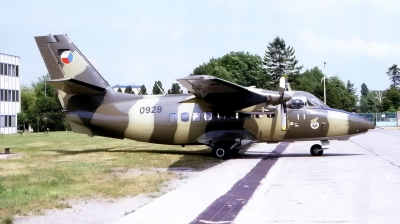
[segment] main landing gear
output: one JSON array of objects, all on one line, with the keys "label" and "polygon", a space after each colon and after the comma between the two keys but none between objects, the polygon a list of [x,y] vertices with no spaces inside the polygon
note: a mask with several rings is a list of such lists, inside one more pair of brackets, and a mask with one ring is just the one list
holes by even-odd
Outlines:
[{"label": "main landing gear", "polygon": [[330,145],[328,140],[321,140],[321,144],[315,144],[310,148],[310,152],[312,156],[322,156],[324,150],[329,148]]},{"label": "main landing gear", "polygon": [[232,156],[236,156],[240,149],[235,147],[239,144],[239,141],[236,142],[221,142],[215,143],[212,149],[212,153],[213,157],[220,159],[224,159],[224,160],[228,159]]}]

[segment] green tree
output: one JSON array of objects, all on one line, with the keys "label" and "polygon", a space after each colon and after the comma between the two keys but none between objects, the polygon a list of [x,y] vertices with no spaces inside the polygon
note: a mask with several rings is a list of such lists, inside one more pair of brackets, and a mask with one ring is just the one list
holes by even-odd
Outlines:
[{"label": "green tree", "polygon": [[339,109],[352,112],[355,112],[356,109],[357,97],[355,94],[349,93],[347,86],[344,83],[340,78],[336,76],[332,76],[327,79],[326,86],[326,91],[327,105],[328,105],[333,108]]},{"label": "green tree", "polygon": [[200,66],[196,67],[191,75],[210,75],[244,86],[256,86],[259,88],[269,88],[268,84],[270,81],[262,64],[262,60],[260,56],[242,52],[231,52],[219,58],[212,58],[208,63],[204,63]]},{"label": "green tree", "polygon": [[388,72],[386,72],[389,77],[391,77],[388,79],[390,79],[392,83],[391,86],[395,88],[397,88],[399,84],[400,80],[400,68],[398,68],[396,64],[393,64],[390,68],[389,66]]},{"label": "green tree", "polygon": [[140,95],[147,95],[147,91],[145,86],[143,84],[140,89]]},{"label": "green tree", "polygon": [[125,89],[124,93],[132,94],[133,92],[131,85],[128,85]]},{"label": "green tree", "polygon": [[123,93],[122,92],[121,88],[118,88],[117,92]]},{"label": "green tree", "polygon": [[38,78],[38,80],[36,83],[32,83],[33,90],[36,99],[33,106],[28,109],[27,117],[34,131],[43,131],[47,129],[47,128],[51,131],[58,131],[68,129],[70,127],[65,125],[65,115],[62,111],[62,107],[58,98],[57,90],[44,82],[48,79],[46,75],[43,76]]},{"label": "green tree", "polygon": [[357,112],[357,108],[358,96],[356,94],[356,88],[355,88],[353,83],[349,82],[351,81],[349,79],[347,82],[347,91],[350,96],[349,97],[349,106],[348,111],[353,112]]},{"label": "green tree", "polygon": [[182,94],[183,92],[184,91],[180,90],[180,85],[177,83],[173,83],[171,89],[168,90],[168,94]]},{"label": "green tree", "polygon": [[290,83],[293,90],[300,90],[308,92],[314,95],[320,99],[322,100],[323,98],[323,84],[321,84],[321,80],[324,76],[322,72],[318,67],[314,67],[314,68],[308,70],[308,69],[297,78],[296,82]]},{"label": "green tree", "polygon": [[264,55],[263,64],[265,65],[267,72],[271,77],[272,85],[277,86],[279,82],[280,77],[284,75],[288,76],[288,82],[294,82],[299,74],[303,66],[297,66],[298,62],[294,56],[295,52],[292,46],[287,46],[284,40],[278,36],[268,45]]},{"label": "green tree", "polygon": [[356,88],[355,88],[353,83],[349,82],[351,81],[349,79],[347,82],[347,90],[350,94],[354,94],[355,96],[356,92]]},{"label": "green tree", "polygon": [[162,85],[161,81],[157,80],[159,81],[155,81],[155,84],[153,86],[152,94],[155,95],[163,94],[164,90],[162,87]]},{"label": "green tree", "polygon": [[364,83],[362,83],[361,88],[361,96],[367,97],[366,96],[368,95],[369,91],[369,90],[366,84]]},{"label": "green tree", "polygon": [[22,130],[23,130],[27,129],[32,122],[30,119],[30,113],[35,105],[36,100],[36,96],[34,91],[33,88],[23,85],[21,87],[21,113],[18,114],[18,127]]},{"label": "green tree", "polygon": [[360,101],[360,111],[363,113],[376,113],[381,111],[381,104],[374,93],[372,92],[367,92],[369,93],[365,96],[361,96]]},{"label": "green tree", "polygon": [[400,91],[392,86],[388,89],[388,91],[387,89],[383,95],[382,106],[382,111],[387,111],[394,112],[400,109]]}]

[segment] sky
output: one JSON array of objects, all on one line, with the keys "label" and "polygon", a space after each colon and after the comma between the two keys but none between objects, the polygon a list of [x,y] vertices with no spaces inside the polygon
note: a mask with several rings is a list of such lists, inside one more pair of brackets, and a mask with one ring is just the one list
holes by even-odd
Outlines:
[{"label": "sky", "polygon": [[242,1],[233,0],[175,1],[134,1],[124,0],[106,1],[100,0],[38,1],[22,1],[0,0],[0,52],[21,57],[21,82],[25,85],[29,85],[48,73],[33,37],[52,34],[66,34],[95,67],[111,86],[117,85],[144,84],[150,93],[156,80],[160,80],[165,90],[170,89],[177,79],[190,75],[197,66],[234,51],[243,51],[263,57],[268,44],[278,36],[295,49],[295,56],[304,70],[319,67],[328,77],[336,75],[344,81],[350,80],[356,88],[359,96],[362,82],[366,84],[370,90],[383,90],[389,88],[390,82],[386,72],[394,64],[400,64],[400,25],[399,1],[318,0]]}]

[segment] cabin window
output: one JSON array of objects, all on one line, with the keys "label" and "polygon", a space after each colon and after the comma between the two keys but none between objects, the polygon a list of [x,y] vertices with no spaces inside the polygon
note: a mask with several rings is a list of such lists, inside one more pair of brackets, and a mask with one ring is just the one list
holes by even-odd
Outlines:
[{"label": "cabin window", "polygon": [[198,112],[194,112],[192,115],[192,121],[200,121],[200,113]]},{"label": "cabin window", "polygon": [[212,119],[212,112],[205,112],[204,115],[204,120],[207,121],[211,121]]},{"label": "cabin window", "polygon": [[169,117],[169,121],[175,123],[177,122],[177,114],[175,113],[171,113]]},{"label": "cabin window", "polygon": [[181,114],[181,121],[184,122],[190,121],[189,120],[189,113],[185,112]]}]

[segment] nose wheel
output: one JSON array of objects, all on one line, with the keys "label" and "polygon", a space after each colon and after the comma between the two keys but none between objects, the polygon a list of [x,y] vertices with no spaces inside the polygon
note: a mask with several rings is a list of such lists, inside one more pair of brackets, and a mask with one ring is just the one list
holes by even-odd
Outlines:
[{"label": "nose wheel", "polygon": [[323,154],[323,150],[321,145],[317,144],[313,145],[310,149],[310,152],[312,156],[321,156]]}]

